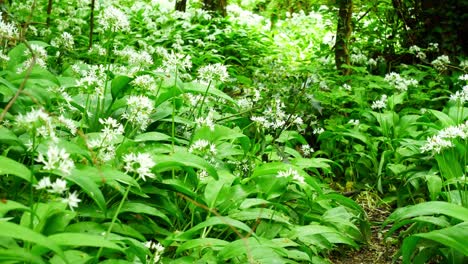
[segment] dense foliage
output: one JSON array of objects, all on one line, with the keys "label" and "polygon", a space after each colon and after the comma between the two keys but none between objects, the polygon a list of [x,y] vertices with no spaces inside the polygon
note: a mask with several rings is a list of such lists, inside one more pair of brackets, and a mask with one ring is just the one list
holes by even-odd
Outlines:
[{"label": "dense foliage", "polygon": [[284,12],[273,20],[230,4],[226,18],[216,16],[194,5],[182,13],[159,1],[96,1],[93,12],[85,1],[54,2],[30,0],[7,3],[0,24],[0,74],[0,262],[8,263],[330,263],[329,256],[338,250],[357,250],[369,242],[373,221],[366,215],[384,204],[393,211],[380,226],[389,242],[399,245],[393,260],[408,263],[462,263],[468,259],[468,188],[466,179],[468,136],[468,61],[458,54],[442,54],[438,42],[408,46],[396,28],[380,20],[393,9],[389,3],[365,5],[354,14],[353,42],[350,46],[350,75],[340,75],[335,68],[333,55],[337,10],[334,5],[315,5],[284,11],[284,6],[276,6],[275,12]]}]

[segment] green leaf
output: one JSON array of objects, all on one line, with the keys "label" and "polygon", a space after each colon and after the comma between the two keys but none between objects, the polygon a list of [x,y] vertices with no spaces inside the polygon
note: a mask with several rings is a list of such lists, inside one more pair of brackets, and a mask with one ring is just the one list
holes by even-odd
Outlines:
[{"label": "green leaf", "polygon": [[212,238],[200,238],[198,239],[193,239],[181,244],[181,245],[177,247],[176,254],[179,254],[184,251],[191,249],[198,248],[202,249],[205,248],[209,248],[213,250],[218,251],[222,249],[225,246],[229,244],[230,243],[224,240]]},{"label": "green leaf", "polygon": [[87,193],[89,197],[93,199],[101,210],[106,213],[106,202],[104,197],[98,185],[94,182],[92,178],[88,177],[88,174],[83,172],[82,170],[76,169],[74,170],[73,170],[72,174],[67,177],[67,179],[75,183],[79,186],[81,187],[81,189]]},{"label": "green leaf", "polygon": [[[190,83],[184,83],[184,90],[188,92],[194,92],[202,94],[205,94],[207,86],[208,85],[201,84],[198,82],[192,82]],[[234,104],[237,104],[235,100],[233,99],[228,95],[212,86],[208,89],[208,94],[210,94],[226,100]]]},{"label": "green leaf", "polygon": [[166,171],[171,170],[175,167],[183,166],[196,168],[206,170],[213,178],[218,179],[218,174],[215,168],[204,159],[200,157],[190,153],[186,152],[177,151],[170,155],[158,155],[154,157],[157,163],[154,169],[160,171]]},{"label": "green leaf", "polygon": [[230,213],[229,216],[230,217],[234,219],[241,220],[241,221],[252,220],[262,219],[271,220],[289,225],[290,223],[291,225],[289,217],[285,216],[281,213],[277,211],[271,209],[265,208],[252,208],[248,209],[245,209],[241,211],[235,212]]},{"label": "green leaf", "polygon": [[83,246],[84,247],[98,247],[98,248],[102,247],[116,250],[124,252],[122,248],[116,244],[106,239],[102,236],[89,234],[77,233],[58,233],[60,234],[55,234],[48,237],[49,241],[53,242],[55,244],[63,246],[79,247]]},{"label": "green leaf", "polygon": [[[177,240],[188,240],[192,239],[192,238],[196,232],[206,227],[217,225],[224,225],[231,229],[235,229],[238,233],[241,230],[246,232],[249,233],[253,233],[249,226],[237,220],[224,216],[217,217],[219,216],[216,216],[209,218],[204,221],[201,223],[182,233],[178,236],[177,235]],[[251,235],[255,236],[254,234]]]},{"label": "green leaf", "polygon": [[134,140],[136,142],[156,141],[170,141],[172,137],[163,133],[157,132],[146,132],[148,133],[143,133],[136,136]]},{"label": "green leaf", "polygon": [[23,179],[33,184],[37,182],[36,180],[31,174],[30,170],[25,166],[23,164],[11,159],[4,156],[0,156],[0,175],[5,175],[7,174],[14,175]]},{"label": "green leaf", "polygon": [[301,169],[308,168],[315,168],[330,169],[330,165],[327,163],[334,163],[331,160],[323,158],[295,158],[291,160],[291,164],[301,168]]},{"label": "green leaf", "polygon": [[114,78],[111,83],[111,91],[112,99],[115,100],[123,97],[125,90],[125,89],[129,87],[129,84],[133,79],[127,76],[118,76]]},{"label": "green leaf", "polygon": [[[133,202],[125,202],[118,214],[128,212],[139,214],[146,214],[158,217],[164,220],[170,225],[172,225],[172,223],[166,215],[159,210],[154,207],[151,206],[143,203]],[[112,215],[116,212],[112,212],[111,215]]]},{"label": "green leaf", "polygon": [[0,221],[1,236],[14,238],[35,243],[38,245],[48,248],[57,253],[60,257],[64,258],[64,255],[58,244],[46,237],[39,233],[32,231],[32,230],[22,226],[9,222]]},{"label": "green leaf", "polygon": [[[89,261],[93,258],[84,252],[76,250],[68,250],[64,252],[64,253],[67,260],[70,264],[84,264],[89,263]],[[63,261],[55,256],[51,259],[50,260],[50,264],[66,264],[67,262]]]},{"label": "green leaf", "polygon": [[428,111],[434,115],[441,123],[442,127],[447,127],[455,125],[455,121],[450,117],[446,114],[442,112],[437,110],[429,109]]},{"label": "green leaf", "polygon": [[454,204],[446,202],[438,201],[430,201],[410,206],[399,208],[394,212],[384,221],[383,226],[387,225],[391,222],[395,222],[400,221],[403,219],[426,215],[442,214],[458,219],[462,221],[468,221],[468,209],[459,205]]},{"label": "green leaf", "polygon": [[18,202],[11,200],[6,200],[1,202],[0,203],[0,217],[2,217],[7,213],[12,210],[17,210],[28,211],[30,208]]},{"label": "green leaf", "polygon": [[466,239],[468,236],[468,223],[462,223],[455,226],[450,227],[438,230],[436,230],[426,233],[415,234],[415,236],[435,241],[444,245],[450,248],[452,248],[458,251],[464,255],[468,257],[468,245]]},{"label": "green leaf", "polygon": [[31,263],[43,264],[45,263],[41,257],[31,253],[22,248],[12,248],[8,249],[0,249],[0,262],[3,263],[15,263],[19,262],[26,263],[24,262]]}]

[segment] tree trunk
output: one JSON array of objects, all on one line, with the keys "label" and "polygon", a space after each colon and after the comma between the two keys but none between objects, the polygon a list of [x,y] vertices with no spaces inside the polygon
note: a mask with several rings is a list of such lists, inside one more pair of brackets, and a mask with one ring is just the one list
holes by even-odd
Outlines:
[{"label": "tree trunk", "polygon": [[226,7],[227,5],[227,0],[203,0],[203,7],[205,10],[212,11],[219,14],[224,17],[227,15]]},{"label": "tree trunk", "polygon": [[89,25],[90,28],[89,33],[89,43],[88,48],[91,49],[93,44],[94,19],[94,18],[95,0],[91,0],[91,9]]},{"label": "tree trunk", "polygon": [[348,46],[350,37],[352,30],[351,22],[352,16],[352,8],[353,4],[352,0],[339,0],[339,14],[338,18],[336,39],[335,46],[335,60],[336,68],[344,75],[349,75],[351,71],[349,68],[344,68],[343,65],[350,65],[350,59]]},{"label": "tree trunk", "polygon": [[175,5],[175,9],[176,11],[185,12],[186,10],[186,8],[187,0],[176,0]]},{"label": "tree trunk", "polygon": [[50,27],[50,22],[51,18],[50,17],[52,12],[53,0],[49,0],[48,2],[47,11],[47,16],[46,23],[47,27]]}]

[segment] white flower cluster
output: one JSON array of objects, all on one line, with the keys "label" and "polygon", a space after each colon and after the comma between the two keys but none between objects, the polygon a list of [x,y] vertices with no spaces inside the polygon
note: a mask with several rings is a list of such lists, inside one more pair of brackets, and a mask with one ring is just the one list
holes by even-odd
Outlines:
[{"label": "white flower cluster", "polygon": [[170,54],[167,50],[166,52],[163,53],[164,58],[163,65],[163,70],[167,72],[182,72],[189,71],[192,67],[191,57],[190,55],[186,55],[179,53],[174,53],[172,50]]},{"label": "white flower cluster", "polygon": [[263,112],[262,111],[263,116],[252,116],[251,119],[254,122],[258,124],[266,129],[277,129],[291,124],[286,124],[287,120],[293,124],[299,126],[303,124],[303,121],[301,117],[293,113],[290,117],[283,109],[285,108],[285,104],[278,99],[274,101],[272,106],[267,106]]},{"label": "white flower cluster", "polygon": [[138,130],[143,131],[147,128],[151,121],[150,116],[154,109],[154,102],[146,96],[141,95],[137,96],[132,96],[128,97],[127,102],[127,110],[123,113],[122,118],[126,119],[135,126]]},{"label": "white flower cluster", "polygon": [[74,36],[67,32],[63,32],[59,37],[55,38],[51,41],[51,45],[57,47],[62,48],[66,50],[72,50],[74,47]]},{"label": "white flower cluster", "polygon": [[[154,255],[152,259],[154,261],[151,263],[158,263],[165,249],[160,243],[156,243],[152,241],[148,241],[144,243],[144,246],[151,250],[152,251]],[[150,263],[151,257],[149,256],[147,256],[147,263]]]},{"label": "white flower cluster", "polygon": [[211,154],[212,155],[216,155],[217,153],[216,145],[212,143],[211,144],[208,140],[200,139],[196,141],[190,146],[190,147],[188,151],[191,153],[192,153],[196,151],[203,152],[207,152]]},{"label": "white flower cluster", "polygon": [[102,11],[102,16],[100,20],[102,26],[104,30],[109,30],[113,32],[115,32],[122,31],[122,32],[130,30],[130,23],[127,16],[124,12],[119,9],[114,7],[115,6],[110,6],[108,7]]},{"label": "white flower cluster", "polygon": [[25,50],[25,55],[30,57],[26,60],[22,66],[17,69],[17,74],[21,73],[27,69],[32,65],[33,61],[35,58],[35,64],[41,67],[42,68],[46,68],[47,66],[47,59],[48,57],[47,52],[44,47],[35,44],[31,44],[30,47],[32,51],[33,54],[30,53],[32,52],[28,49]]},{"label": "white flower cluster", "polygon": [[132,83],[139,91],[144,93],[145,94],[149,93],[150,94],[154,93],[156,90],[156,82],[155,78],[150,75],[146,74],[145,75],[141,75],[136,77],[132,82]]},{"label": "white flower cluster", "polygon": [[[66,181],[62,179],[57,179],[53,184],[51,181],[50,177],[44,177],[34,186],[37,190],[48,189],[47,192],[57,194],[62,196],[64,192],[68,190]],[[73,193],[68,193],[68,197],[64,198],[62,198],[61,202],[68,204],[68,205],[72,211],[74,207],[78,207],[78,203],[82,201],[79,199],[77,194],[75,190]]]},{"label": "white flower cluster", "polygon": [[75,135],[77,131],[77,128],[73,121],[63,116],[55,117],[51,116],[42,109],[34,109],[29,112],[25,114],[18,114],[16,117],[16,124],[18,128],[27,130],[29,132],[34,133],[33,137],[40,137],[46,139],[50,139],[54,142],[58,142],[58,138],[56,134],[56,127],[61,127],[65,126],[69,130],[72,135]]},{"label": "white flower cluster", "polygon": [[385,95],[382,95],[381,99],[373,102],[371,106],[372,109],[382,109],[386,108],[387,104],[387,95],[383,94]]},{"label": "white flower cluster", "polygon": [[97,158],[104,162],[111,160],[115,158],[115,147],[116,141],[119,137],[123,135],[124,131],[123,125],[113,118],[110,117],[106,119],[99,119],[99,122],[104,126],[101,131],[101,134],[99,134],[98,138],[91,140],[87,141],[87,146],[91,149],[97,149]]},{"label": "white flower cluster", "polygon": [[3,14],[4,13],[0,12],[0,39],[11,39],[18,38],[19,34],[17,27],[14,24],[3,21]]},{"label": "white flower cluster", "polygon": [[418,83],[418,81],[414,79],[407,79],[403,77],[400,74],[393,72],[390,73],[385,75],[385,76],[384,80],[390,84],[392,86],[398,90],[402,92],[407,91],[409,86],[416,86]]},{"label": "white flower cluster", "polygon": [[456,126],[450,126],[438,132],[438,134],[427,138],[426,144],[421,147],[421,152],[431,152],[439,154],[443,149],[451,148],[455,146],[452,140],[456,140],[458,138],[465,140],[468,138],[468,120],[464,123]]},{"label": "white flower cluster", "polygon": [[195,119],[195,122],[198,127],[207,126],[212,131],[214,131],[215,125],[215,123],[213,119],[214,112],[212,111],[210,111],[206,117],[199,117]]},{"label": "white flower cluster", "polygon": [[151,55],[146,51],[145,50],[137,51],[131,47],[127,47],[122,50],[116,51],[115,50],[115,54],[128,61],[127,62],[129,67],[128,71],[130,71],[130,75],[132,75],[138,71],[145,69],[149,66],[153,65],[153,59]]},{"label": "white flower cluster", "polygon": [[422,49],[416,45],[414,45],[409,48],[409,52],[416,55],[416,57],[422,60],[425,60],[427,56],[426,55]]},{"label": "white flower cluster", "polygon": [[450,100],[453,101],[459,102],[462,104],[463,104],[468,101],[468,85],[466,85],[462,87],[462,90],[458,91],[457,91],[453,94],[450,95]]},{"label": "white flower cluster", "polygon": [[124,155],[123,160],[125,163],[124,168],[127,173],[135,173],[144,181],[146,181],[146,177],[151,178],[155,178],[155,175],[150,171],[156,164],[150,154],[146,153],[137,153],[139,154],[132,153]]},{"label": "white flower cluster", "polygon": [[277,175],[278,178],[291,178],[301,184],[305,184],[305,180],[303,176],[300,175],[298,171],[291,168],[287,169],[289,170],[281,171],[279,171]]},{"label": "white flower cluster", "polygon": [[215,63],[217,64],[209,64],[200,68],[199,67],[198,74],[199,79],[205,82],[210,82],[214,81],[225,82],[229,77],[226,66],[223,65],[219,63]]},{"label": "white flower cluster", "polygon": [[309,157],[314,151],[314,149],[309,146],[311,145],[307,144],[303,144],[302,146],[301,144],[301,150],[302,152],[305,157]]},{"label": "white flower cluster", "polygon": [[65,150],[54,145],[50,145],[48,149],[46,154],[40,152],[36,160],[38,162],[44,164],[43,169],[49,171],[55,171],[55,170],[59,171],[64,175],[70,175],[75,166],[73,161],[70,156]]},{"label": "white flower cluster", "polygon": [[88,70],[83,70],[75,69],[82,77],[77,81],[77,85],[80,86],[85,93],[90,94],[94,93],[99,96],[103,96],[104,90],[105,81],[107,78],[105,67],[102,65],[89,65]]},{"label": "white flower cluster", "polygon": [[441,55],[431,62],[431,63],[434,67],[435,68],[439,71],[444,71],[447,69],[447,65],[450,64],[450,60],[448,56],[446,55]]}]

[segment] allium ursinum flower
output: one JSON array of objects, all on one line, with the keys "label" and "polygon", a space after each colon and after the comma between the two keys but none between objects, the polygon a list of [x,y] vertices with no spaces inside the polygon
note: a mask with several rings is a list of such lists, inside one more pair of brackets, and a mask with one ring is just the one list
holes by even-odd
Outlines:
[{"label": "allium ursinum flower", "polygon": [[57,141],[58,139],[56,135],[55,125],[54,124],[53,119],[49,114],[45,113],[43,109],[34,109],[24,115],[20,114],[16,116],[16,125],[20,128],[26,129],[27,131],[36,133],[33,136],[38,136],[49,139],[53,141]]},{"label": "allium ursinum flower", "polygon": [[59,194],[63,194],[67,189],[67,183],[65,180],[61,179],[56,179],[56,181],[50,185],[50,190],[47,191],[49,192]]},{"label": "allium ursinum flower", "polygon": [[165,69],[165,71],[171,72],[175,72],[176,70],[179,72],[184,72],[190,70],[192,66],[191,57],[190,55],[186,55],[179,53],[174,53],[172,50],[171,53],[165,52],[167,53],[162,55],[164,55],[163,65],[163,69]]},{"label": "allium ursinum flower", "polygon": [[102,14],[100,20],[99,20],[104,30],[109,30],[113,32],[126,31],[130,30],[130,24],[129,20],[127,16],[124,12],[117,8],[113,6],[109,6],[102,11]]},{"label": "allium ursinum flower", "polygon": [[301,184],[305,184],[305,180],[304,177],[299,174],[298,171],[295,170],[291,168],[287,169],[289,170],[283,171],[279,171],[276,177],[281,178],[291,178]]},{"label": "allium ursinum flower", "polygon": [[319,128],[314,128],[313,130],[313,134],[317,135],[322,134],[325,130],[321,127],[317,127]]},{"label": "allium ursinum flower", "polygon": [[93,46],[88,50],[88,54],[93,55],[106,56],[107,52],[107,50],[99,44],[93,44]]},{"label": "allium ursinum flower", "polygon": [[122,117],[122,118],[126,119],[136,127],[140,130],[143,131],[146,129],[150,122],[150,115],[154,109],[154,102],[146,96],[140,96],[132,96],[128,97],[127,102],[127,108]]},{"label": "allium ursinum flower", "polygon": [[125,163],[124,168],[127,173],[134,173],[138,175],[143,181],[146,181],[146,177],[151,178],[155,178],[155,175],[151,172],[151,168],[155,166],[156,164],[150,154],[146,153],[137,153],[139,154],[132,153],[124,155],[123,160]]},{"label": "allium ursinum flower", "polygon": [[79,71],[81,78],[77,81],[77,85],[82,89],[85,94],[96,94],[99,96],[103,96],[104,91],[104,87],[107,76],[105,67],[102,65],[89,65],[88,70]]},{"label": "allium ursinum flower", "polygon": [[5,51],[0,51],[0,61],[5,61],[5,62],[10,60],[9,56],[8,55],[3,52]]},{"label": "allium ursinum flower", "polygon": [[132,82],[132,83],[136,89],[144,93],[152,93],[156,91],[156,80],[150,75],[146,75],[137,76]]},{"label": "allium ursinum flower", "polygon": [[382,109],[386,108],[387,104],[387,95],[383,94],[385,95],[382,95],[381,99],[373,102],[371,108],[374,109]]},{"label": "allium ursinum flower", "polygon": [[385,75],[385,76],[384,80],[390,84],[392,86],[398,90],[403,92],[407,90],[409,86],[416,86],[418,83],[418,81],[414,79],[408,79],[404,78],[397,73],[393,72],[390,73]]},{"label": "allium ursinum flower", "polygon": [[35,185],[34,186],[37,190],[46,189],[46,188],[50,188],[52,185],[50,178],[51,177],[45,177],[43,178]]},{"label": "allium ursinum flower", "polygon": [[275,99],[270,107],[268,105],[262,113],[262,116],[252,116],[251,119],[254,122],[267,129],[276,129],[281,128],[286,125],[286,120],[291,119],[288,121],[294,120],[288,116],[284,110],[285,108],[285,104],[278,99]]},{"label": "allium ursinum flower", "polygon": [[450,148],[454,147],[454,143],[449,140],[445,139],[439,135],[435,135],[427,139],[427,141],[425,145],[421,147],[421,151],[424,152],[429,152],[431,151],[438,154],[444,149]]},{"label": "allium ursinum flower", "polygon": [[68,205],[73,212],[73,208],[78,207],[78,203],[81,202],[81,199],[79,199],[77,194],[75,190],[73,193],[69,193],[68,197],[62,199],[62,202],[68,204]]},{"label": "allium ursinum flower", "polygon": [[350,59],[351,63],[354,64],[359,64],[363,65],[367,64],[369,60],[368,57],[359,51],[359,53],[355,53],[351,54]]},{"label": "allium ursinum flower", "polygon": [[[154,254],[152,258],[154,264],[159,262],[160,259],[165,249],[160,243],[157,243],[152,241],[148,241],[144,243],[145,247],[146,247]],[[147,262],[148,264],[151,259],[151,256],[147,256]]]},{"label": "allium ursinum flower", "polygon": [[311,145],[307,144],[303,144],[302,146],[301,144],[301,149],[304,156],[307,157],[311,155],[314,151],[314,149],[309,146]]},{"label": "allium ursinum flower", "polygon": [[191,153],[196,152],[194,151],[204,152],[208,152],[213,155],[216,155],[217,153],[216,145],[208,141],[203,139],[198,139],[200,140],[195,141],[190,147],[188,151]]},{"label": "allium ursinum flower", "polygon": [[57,120],[58,122],[62,124],[69,130],[72,135],[76,135],[77,129],[77,127],[74,120],[67,118],[62,115],[60,115]]},{"label": "allium ursinum flower", "polygon": [[197,175],[200,181],[202,181],[206,179],[206,177],[207,179],[209,175],[207,171],[203,169],[204,170],[199,170],[197,173]]},{"label": "allium ursinum flower", "polygon": [[466,74],[459,76],[459,78],[458,79],[462,81],[468,81],[468,74]]},{"label": "allium ursinum flower", "polygon": [[437,43],[429,43],[428,48],[426,48],[430,51],[439,51],[439,44]]},{"label": "allium ursinum flower", "polygon": [[24,62],[22,66],[17,69],[17,73],[20,73],[24,71],[30,67],[34,60],[33,59],[33,54],[34,54],[35,61],[35,65],[37,65],[42,68],[46,68],[47,66],[46,62],[47,60],[47,52],[44,47],[35,44],[31,44],[30,47],[33,53],[32,55],[31,53],[32,52],[28,49],[25,50],[25,55],[30,57]]},{"label": "allium ursinum flower", "polygon": [[215,125],[213,118],[213,111],[210,111],[206,117],[200,117],[195,119],[195,122],[198,127],[207,126],[212,131],[214,131]]},{"label": "allium ursinum flower", "polygon": [[466,71],[467,69],[468,71],[468,60],[462,60],[459,65],[459,67]]},{"label": "allium ursinum flower", "polygon": [[50,145],[46,153],[40,153],[36,159],[37,162],[44,164],[43,169],[50,171],[57,170],[63,173],[63,175],[70,175],[75,166],[73,161],[70,156],[65,150],[54,145]]},{"label": "allium ursinum flower", "polygon": [[344,84],[343,83],[342,88],[347,91],[351,91],[352,89],[350,85],[348,84]]},{"label": "allium ursinum flower", "polygon": [[11,39],[18,38],[19,34],[17,27],[14,24],[3,21],[3,14],[4,13],[0,12],[0,39]]},{"label": "allium ursinum flower", "polygon": [[51,45],[57,47],[62,48],[66,50],[72,50],[74,47],[74,36],[67,32],[63,32],[60,36],[60,37],[55,38],[51,41]]},{"label": "allium ursinum flower", "polygon": [[191,106],[195,107],[196,106],[202,101],[204,96],[200,94],[196,95],[189,93],[184,94],[184,95],[188,100]]},{"label": "allium ursinum flower", "polygon": [[422,60],[425,60],[426,59],[426,55],[423,50],[419,47],[415,45],[414,45],[409,48],[409,52],[416,55],[416,57]]},{"label": "allium ursinum flower", "polygon": [[152,65],[153,65],[153,59],[151,55],[146,51],[144,50],[140,51],[136,51],[136,50],[130,47],[127,47],[122,50],[120,50],[114,51],[115,54],[119,56],[123,59],[127,60],[129,70],[131,75],[135,74],[135,73]]},{"label": "allium ursinum flower", "polygon": [[115,148],[116,140],[124,133],[124,129],[123,125],[113,118],[110,117],[106,119],[99,119],[99,122],[104,126],[101,131],[101,133],[97,139],[87,141],[87,146],[91,149],[97,149],[97,158],[104,162],[111,160],[115,158]]},{"label": "allium ursinum flower", "polygon": [[446,55],[441,55],[431,62],[431,63],[434,67],[435,68],[439,71],[444,71],[447,69],[447,65],[450,64],[450,60],[448,56]]},{"label": "allium ursinum flower", "polygon": [[229,77],[226,66],[223,65],[219,63],[215,63],[217,64],[209,64],[200,68],[199,67],[198,74],[199,79],[205,82],[210,82],[214,81],[221,82],[225,82]]},{"label": "allium ursinum flower", "polygon": [[468,85],[464,85],[461,91],[457,91],[453,94],[450,95],[450,100],[453,101],[459,102],[462,104],[463,104],[468,101]]}]

